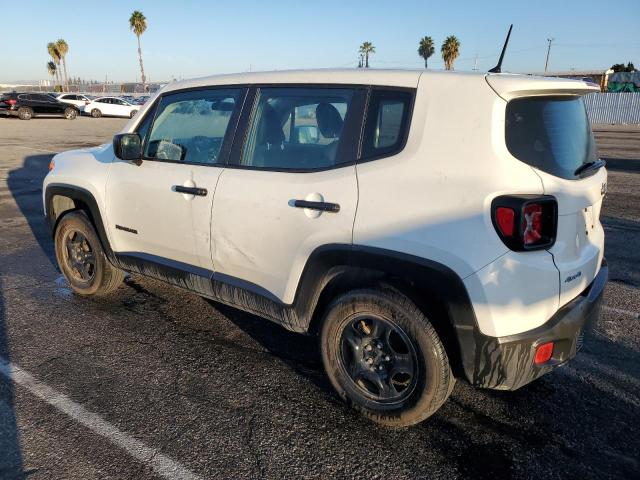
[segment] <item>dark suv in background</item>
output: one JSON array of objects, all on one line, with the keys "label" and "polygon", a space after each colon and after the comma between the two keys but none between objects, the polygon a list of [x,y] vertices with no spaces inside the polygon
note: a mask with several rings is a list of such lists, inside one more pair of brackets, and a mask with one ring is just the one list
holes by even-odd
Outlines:
[{"label": "dark suv in background", "polygon": [[28,120],[36,116],[60,116],[73,121],[79,114],[78,108],[73,105],[61,102],[50,95],[43,93],[21,93],[13,92],[0,95],[0,114],[16,116],[23,120]]}]

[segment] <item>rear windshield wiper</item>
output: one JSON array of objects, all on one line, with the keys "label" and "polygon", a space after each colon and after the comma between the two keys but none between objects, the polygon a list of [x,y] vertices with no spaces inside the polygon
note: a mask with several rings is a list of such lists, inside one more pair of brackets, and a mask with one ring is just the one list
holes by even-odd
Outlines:
[{"label": "rear windshield wiper", "polygon": [[606,165],[605,161],[599,158],[598,160],[586,163],[577,168],[573,174],[577,176],[589,172],[598,170]]}]

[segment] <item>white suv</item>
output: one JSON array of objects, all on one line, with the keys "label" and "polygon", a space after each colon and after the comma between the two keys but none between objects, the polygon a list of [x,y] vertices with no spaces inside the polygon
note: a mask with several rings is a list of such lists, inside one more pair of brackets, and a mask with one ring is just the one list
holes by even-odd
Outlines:
[{"label": "white suv", "polygon": [[57,96],[56,98],[61,102],[71,104],[76,106],[80,112],[84,112],[85,105],[89,104],[92,100],[87,96],[82,94],[69,93],[65,93]]},{"label": "white suv", "polygon": [[466,74],[422,71],[326,70],[229,75],[172,83],[153,98],[109,145],[56,155],[44,183],[44,208],[52,229],[59,266],[75,292],[85,295],[107,293],[118,287],[126,270],[153,277],[269,319],[295,332],[319,334],[325,369],[338,394],[370,419],[386,425],[410,425],[428,418],[447,400],[457,377],[482,388],[517,389],[572,358],[581,346],[584,330],[596,319],[608,270],[603,258],[604,234],[599,218],[607,177],[596,150],[581,96],[595,89],[585,82],[501,74]]}]

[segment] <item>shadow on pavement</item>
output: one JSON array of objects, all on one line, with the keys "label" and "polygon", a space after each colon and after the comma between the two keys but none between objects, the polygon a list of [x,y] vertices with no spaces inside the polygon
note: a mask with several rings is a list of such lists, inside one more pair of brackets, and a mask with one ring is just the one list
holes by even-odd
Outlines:
[{"label": "shadow on pavement", "polygon": [[[0,478],[7,479],[15,479],[24,478],[22,458],[15,410],[13,384],[6,376],[0,373]],[[10,361],[10,357],[3,290],[3,284],[0,270],[0,368],[5,368]]]},{"label": "shadow on pavement", "polygon": [[40,154],[26,156],[22,167],[9,172],[7,182],[10,191],[18,207],[30,226],[31,230],[41,249],[57,270],[57,265],[52,237],[45,220],[42,199],[42,183],[48,171],[49,163],[54,154]]}]

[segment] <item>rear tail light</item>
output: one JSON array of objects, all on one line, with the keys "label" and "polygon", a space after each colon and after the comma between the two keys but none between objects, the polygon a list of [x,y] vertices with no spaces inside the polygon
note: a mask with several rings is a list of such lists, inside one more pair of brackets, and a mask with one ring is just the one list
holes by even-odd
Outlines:
[{"label": "rear tail light", "polygon": [[506,195],[495,198],[492,203],[492,221],[499,236],[506,246],[515,251],[525,251],[549,248],[554,244],[557,230],[557,200],[551,196],[523,195]]},{"label": "rear tail light", "polygon": [[534,363],[537,365],[543,364],[549,361],[553,354],[554,342],[548,342],[537,346],[534,358]]},{"label": "rear tail light", "polygon": [[13,106],[14,105],[17,103],[17,100],[13,99],[9,99],[6,103],[9,105]]}]

